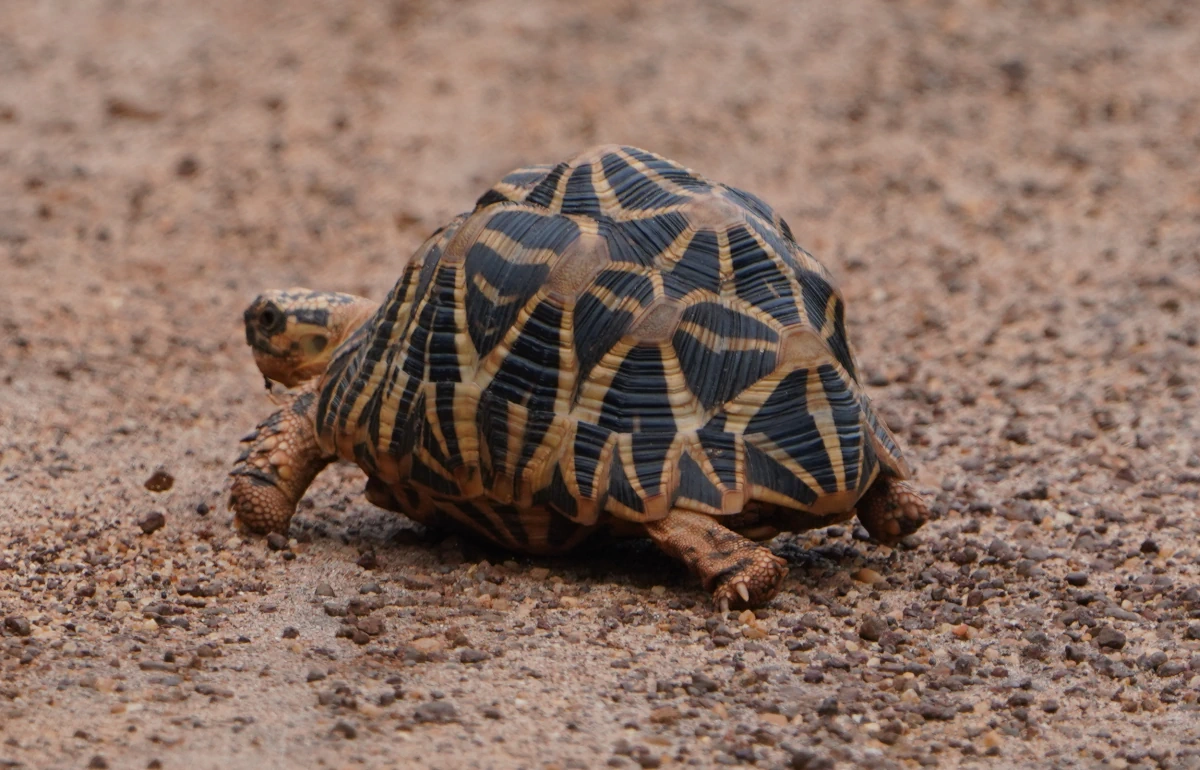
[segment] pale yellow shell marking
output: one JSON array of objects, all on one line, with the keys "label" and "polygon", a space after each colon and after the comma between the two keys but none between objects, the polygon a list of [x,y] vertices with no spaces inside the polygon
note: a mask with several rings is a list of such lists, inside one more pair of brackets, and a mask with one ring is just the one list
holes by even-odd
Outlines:
[{"label": "pale yellow shell marking", "polygon": [[[827,453],[835,476],[837,489],[845,489],[845,472],[840,441],[829,401],[817,369],[808,369],[806,403],[808,412],[814,421]],[[820,486],[813,489],[819,490]]]}]

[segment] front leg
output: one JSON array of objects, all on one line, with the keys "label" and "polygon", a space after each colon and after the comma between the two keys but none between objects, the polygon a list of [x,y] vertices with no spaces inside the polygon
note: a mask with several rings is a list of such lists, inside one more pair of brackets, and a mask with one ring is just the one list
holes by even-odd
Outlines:
[{"label": "front leg", "polygon": [[235,513],[235,526],[255,534],[272,532],[286,533],[298,502],[317,474],[334,458],[324,455],[317,443],[314,423],[317,395],[314,383],[310,382],[300,389],[287,394],[281,408],[257,426],[255,430],[242,439],[243,450],[230,474],[233,480],[228,506]]},{"label": "front leg", "polygon": [[664,552],[682,561],[700,577],[706,590],[712,592],[714,604],[722,611],[728,610],[731,604],[745,606],[759,606],[775,596],[788,572],[785,561],[766,548],[755,544],[743,536],[721,525],[714,517],[676,509],[671,511],[664,519],[645,523],[646,532]]}]

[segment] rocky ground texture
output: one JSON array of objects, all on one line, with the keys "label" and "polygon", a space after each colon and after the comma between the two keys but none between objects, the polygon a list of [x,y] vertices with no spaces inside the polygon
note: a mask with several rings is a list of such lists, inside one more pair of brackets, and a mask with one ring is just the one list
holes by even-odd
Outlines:
[{"label": "rocky ground texture", "polygon": [[[1200,767],[1200,435],[1195,414],[1200,395],[1200,7],[1190,1],[1066,2],[958,0],[826,3],[641,2],[215,2],[14,0],[0,7],[0,768],[581,767]],[[610,140],[644,146],[768,199],[837,277],[848,300],[851,335],[881,411],[903,442],[940,517],[894,551],[866,543],[852,526],[779,537],[772,546],[792,567],[783,593],[761,611],[714,615],[693,578],[643,543],[597,544],[569,558],[531,560],[423,531],[364,502],[356,469],[331,468],[307,496],[288,538],[240,539],[222,502],[238,438],[272,408],[241,337],[240,311],[261,288],[305,285],[383,297],[417,243],[507,170]]]}]

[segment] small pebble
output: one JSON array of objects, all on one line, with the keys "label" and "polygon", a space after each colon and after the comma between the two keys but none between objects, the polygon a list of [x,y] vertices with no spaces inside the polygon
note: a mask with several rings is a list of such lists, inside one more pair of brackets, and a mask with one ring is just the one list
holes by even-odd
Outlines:
[{"label": "small pebble", "polygon": [[1080,587],[1087,585],[1089,578],[1088,574],[1083,572],[1070,572],[1065,577],[1066,582],[1071,586]]},{"label": "small pebble", "polygon": [[356,563],[361,569],[372,570],[378,568],[378,561],[374,551],[366,551],[357,559]]},{"label": "small pebble", "polygon": [[673,724],[679,720],[682,715],[678,708],[671,706],[664,706],[651,710],[649,717],[651,722],[657,724]]},{"label": "small pebble", "polygon": [[1119,650],[1124,648],[1126,644],[1126,638],[1124,634],[1110,627],[1105,626],[1094,635],[1093,639],[1101,649],[1106,649]]},{"label": "small pebble", "polygon": [[859,582],[873,585],[884,580],[883,576],[878,572],[869,568],[862,568],[853,573],[852,578]]},{"label": "small pebble", "polygon": [[23,616],[7,616],[4,621],[4,627],[6,631],[20,637],[29,637],[32,633],[32,629],[29,620]]},{"label": "small pebble", "polygon": [[144,534],[149,535],[163,528],[166,523],[165,515],[161,512],[156,511],[147,514],[138,521],[138,525]]},{"label": "small pebble", "polygon": [[332,587],[327,583],[319,583],[315,589],[315,596],[320,597],[334,597],[335,593]]},{"label": "small pebble", "polygon": [[1159,677],[1168,678],[1176,676],[1182,673],[1188,669],[1188,665],[1182,661],[1177,660],[1165,662],[1156,669],[1156,673]]},{"label": "small pebble", "polygon": [[164,492],[169,490],[173,487],[174,481],[174,477],[169,473],[164,470],[158,469],[144,483],[144,487],[148,490],[154,492]]},{"label": "small pebble", "polygon": [[419,723],[443,723],[457,720],[457,711],[453,705],[443,700],[436,700],[420,704],[414,711],[414,719]]},{"label": "small pebble", "polygon": [[859,626],[858,633],[860,637],[865,640],[875,642],[879,640],[883,634],[888,631],[888,623],[883,619],[873,614],[869,614],[864,617]]},{"label": "small pebble", "polygon": [[276,532],[272,532],[267,535],[266,541],[269,548],[274,551],[280,551],[286,549],[288,546],[288,538],[283,534]]},{"label": "small pebble", "polygon": [[185,155],[179,159],[176,165],[175,170],[176,175],[183,178],[187,178],[195,176],[199,169],[199,162],[193,155]]},{"label": "small pebble", "polygon": [[459,659],[461,663],[468,664],[480,663],[487,660],[491,657],[487,652],[472,648],[464,648],[459,653]]}]

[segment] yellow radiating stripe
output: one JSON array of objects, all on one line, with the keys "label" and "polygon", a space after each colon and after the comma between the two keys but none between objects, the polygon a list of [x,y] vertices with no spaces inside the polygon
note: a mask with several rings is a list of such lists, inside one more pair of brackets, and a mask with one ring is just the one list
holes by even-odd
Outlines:
[{"label": "yellow radiating stripe", "polygon": [[[507,542],[502,544],[518,550],[524,544],[518,541],[501,517],[493,511],[491,506],[485,500],[472,500],[472,504],[494,525],[495,530],[503,534]],[[437,509],[441,512],[453,518],[479,534],[486,540],[493,540],[494,535],[452,504]]]},{"label": "yellow radiating stripe", "polygon": [[[492,249],[508,264],[519,265],[535,265],[540,264],[551,265],[559,255],[559,251],[548,247],[536,249],[528,248],[507,234],[497,230],[485,229],[480,234],[476,242]],[[548,220],[549,216],[541,215]]]},{"label": "yellow radiating stripe", "polygon": [[[628,482],[634,490],[635,495],[644,501],[647,496],[638,476],[632,450],[632,434],[618,434],[618,456],[617,461],[622,464]],[[637,515],[641,517],[642,513]]]},{"label": "yellow radiating stripe", "polygon": [[617,197],[603,171],[603,165],[599,159],[590,163],[591,171],[591,181],[597,197],[601,211],[607,214],[618,212],[621,208]]},{"label": "yellow radiating stripe", "polygon": [[770,259],[780,273],[784,275],[795,289],[792,302],[802,323],[809,323],[803,300],[803,288],[797,284],[793,271],[780,254],[765,241],[754,227],[747,226],[745,229]]},{"label": "yellow radiating stripe", "polygon": [[821,485],[807,470],[788,454],[785,450],[763,434],[755,434],[752,443],[759,449],[795,475],[804,484],[819,495],[823,494]]},{"label": "yellow radiating stripe", "polygon": [[659,254],[655,257],[655,267],[661,270],[665,270],[679,262],[694,238],[697,231],[689,225]]},{"label": "yellow radiating stripe", "polygon": [[516,482],[516,465],[520,458],[521,449],[527,429],[528,421],[528,409],[512,402],[504,402],[506,407],[507,447],[505,455],[503,474]]},{"label": "yellow radiating stripe", "polygon": [[741,434],[746,432],[749,421],[758,414],[762,406],[772,394],[786,373],[776,371],[742,391],[735,399],[724,405],[727,417],[725,430],[730,433]]},{"label": "yellow radiating stripe", "polygon": [[557,182],[554,195],[550,204],[550,209],[555,212],[561,211],[564,198],[569,180],[576,167],[577,166],[568,166]]},{"label": "yellow radiating stripe", "polygon": [[572,416],[594,424],[598,424],[604,400],[620,365],[633,346],[625,339],[617,342],[609,352],[594,366],[589,375],[581,384],[575,407],[572,411]]},{"label": "yellow radiating stripe", "polygon": [[[645,163],[622,150],[614,152],[627,163],[665,191],[673,195],[688,198],[695,197],[695,193],[691,190],[667,179],[657,172],[648,167]],[[699,179],[704,178],[683,166],[675,164],[677,168]],[[667,207],[659,210],[670,210],[674,207]],[[668,160],[659,156],[663,161]]]},{"label": "yellow radiating stripe", "polygon": [[724,483],[713,467],[710,459],[697,434],[693,433],[686,434],[685,447],[688,455],[697,463],[706,479],[717,489],[723,492],[728,490]]},{"label": "yellow radiating stripe", "polygon": [[579,372],[579,368],[574,339],[574,312],[577,304],[572,297],[562,309],[558,343],[559,360],[558,381],[554,410],[556,414],[566,416],[571,414],[571,402]]},{"label": "yellow radiating stripe", "polygon": [[442,478],[452,482],[455,480],[453,474],[438,462],[426,448],[418,441],[415,446],[413,454],[418,459],[432,471]]},{"label": "yellow radiating stripe", "polygon": [[683,432],[696,430],[708,421],[716,410],[705,410],[698,399],[689,389],[679,361],[672,346],[667,342],[659,345],[666,385],[668,402],[671,408],[677,432]]},{"label": "yellow radiating stripe", "polygon": [[[829,458],[834,473],[838,492],[846,489],[845,474],[840,442],[831,407],[820,377],[818,368],[812,368],[808,374],[806,395],[808,413],[812,416]],[[820,486],[813,488],[819,490]]]},{"label": "yellow radiating stripe", "polygon": [[716,231],[718,246],[719,272],[720,301],[727,302],[737,298],[737,289],[734,279],[734,270],[727,230],[721,229]]}]

